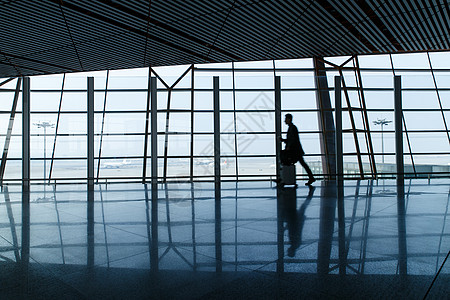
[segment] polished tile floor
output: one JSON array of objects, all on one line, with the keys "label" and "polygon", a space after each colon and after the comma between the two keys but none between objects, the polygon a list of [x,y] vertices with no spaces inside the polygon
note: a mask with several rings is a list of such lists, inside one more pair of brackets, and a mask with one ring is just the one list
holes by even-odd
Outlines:
[{"label": "polished tile floor", "polygon": [[268,182],[227,182],[218,187],[211,183],[169,183],[152,189],[151,185],[133,184],[113,184],[96,186],[94,192],[87,192],[85,185],[32,186],[30,193],[21,193],[21,186],[3,186],[0,198],[0,299],[229,299],[270,299],[329,298],[362,299],[372,298],[409,299],[450,299],[450,259],[445,261],[450,249],[450,179],[405,180],[405,187],[397,187],[395,180],[377,181],[346,181],[343,189],[337,189],[335,182],[316,182],[313,188],[306,187],[277,189]]}]

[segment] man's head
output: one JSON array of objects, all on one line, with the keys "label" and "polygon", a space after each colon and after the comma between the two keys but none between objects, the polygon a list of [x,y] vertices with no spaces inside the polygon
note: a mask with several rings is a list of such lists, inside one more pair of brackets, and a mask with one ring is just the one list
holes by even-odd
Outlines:
[{"label": "man's head", "polygon": [[292,123],[292,119],[293,119],[292,115],[288,113],[288,114],[285,115],[285,122],[288,126],[289,125]]}]

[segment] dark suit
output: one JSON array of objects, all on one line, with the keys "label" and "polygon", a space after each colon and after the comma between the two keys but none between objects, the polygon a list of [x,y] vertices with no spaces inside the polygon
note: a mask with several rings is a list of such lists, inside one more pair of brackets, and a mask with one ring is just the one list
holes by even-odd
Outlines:
[{"label": "dark suit", "polygon": [[286,140],[284,140],[286,144],[286,148],[281,155],[281,162],[284,164],[294,164],[298,161],[304,168],[307,173],[310,180],[312,180],[314,177],[309,167],[305,162],[303,157],[305,153],[301,145],[299,138],[298,130],[296,126],[292,123],[290,123],[288,131]]}]

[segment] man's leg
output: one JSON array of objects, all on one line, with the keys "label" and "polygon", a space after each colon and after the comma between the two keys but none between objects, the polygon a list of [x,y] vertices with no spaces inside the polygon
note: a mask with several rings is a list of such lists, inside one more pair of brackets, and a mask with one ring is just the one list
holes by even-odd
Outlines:
[{"label": "man's leg", "polygon": [[314,176],[313,175],[311,170],[304,160],[303,156],[300,156],[299,161],[299,162],[308,174],[309,180],[307,184],[310,184],[314,182],[315,180]]}]

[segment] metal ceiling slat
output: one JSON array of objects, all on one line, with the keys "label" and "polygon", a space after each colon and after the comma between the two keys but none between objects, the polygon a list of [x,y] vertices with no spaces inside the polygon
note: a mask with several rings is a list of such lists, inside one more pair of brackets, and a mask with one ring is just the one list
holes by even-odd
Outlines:
[{"label": "metal ceiling slat", "polygon": [[427,47],[424,42],[424,40],[421,36],[415,25],[416,25],[413,21],[408,6],[404,6],[408,4],[406,3],[401,3],[393,2],[393,5],[397,6],[398,9],[406,25],[406,31],[410,33],[412,36],[414,40],[418,45],[418,47],[414,50],[426,49]]},{"label": "metal ceiling slat", "polygon": [[[151,1],[150,25],[147,29],[149,2],[142,0],[116,1],[99,0],[43,0],[13,2],[0,5],[2,49],[9,59],[0,56],[0,75],[16,76],[20,73],[29,74],[56,73],[64,71],[78,71],[77,50],[86,70],[92,70],[143,67],[145,47],[147,49],[146,56],[153,65],[203,63],[207,60],[215,62],[258,60],[272,58],[286,58],[345,55],[356,53],[368,54],[375,51],[390,52],[448,48],[450,43],[448,33],[450,9],[447,1],[397,1],[375,0],[367,1],[351,0],[347,1],[325,0],[319,2],[302,0],[282,1],[231,0],[215,1]],[[224,19],[234,4],[225,24]]]},{"label": "metal ceiling slat", "polygon": [[351,6],[349,3],[349,11],[356,17],[354,18],[360,17],[365,20],[361,24],[369,36],[370,34],[370,39],[378,46],[381,52],[394,51],[396,49],[394,45],[390,40],[388,36],[383,33],[375,22],[378,21],[376,18],[370,16],[360,7],[359,3],[351,2]]},{"label": "metal ceiling slat", "polygon": [[[385,2],[385,6],[383,8],[385,11],[384,19],[386,20],[386,24],[388,27],[390,23],[391,25],[390,29],[391,28],[395,28],[395,35],[398,39],[402,39],[404,44],[408,46],[408,50],[411,51],[418,48],[417,44],[416,43],[412,37],[407,33],[405,28],[403,24],[405,22],[397,17],[395,17],[399,15],[395,8],[391,6],[391,2]],[[395,27],[392,27],[392,24],[395,24]]]},{"label": "metal ceiling slat", "polygon": [[[426,19],[425,12],[426,13],[429,17],[427,21],[427,22],[430,32],[430,37],[431,37],[435,36],[438,41],[439,46],[435,48],[440,48],[442,49],[447,47],[445,38],[443,35],[442,31],[439,27],[439,20],[437,19],[436,4],[435,2],[430,3],[430,5],[427,5],[422,2],[418,3],[416,0],[416,5],[421,9],[420,12],[422,15],[422,19]],[[421,11],[424,9],[426,12]]]},{"label": "metal ceiling slat", "polygon": [[373,1],[369,2],[365,1],[359,1],[354,4],[356,14],[357,13],[365,14],[369,18],[374,37],[378,38],[381,43],[383,48],[387,49],[387,51],[400,51],[404,50],[400,44],[397,38],[393,35],[392,31],[382,20],[378,11],[382,9],[382,4],[377,4]]},{"label": "metal ceiling slat", "polygon": [[438,31],[444,42],[444,46],[445,50],[450,48],[450,43],[448,35],[444,33],[445,28],[449,28],[450,26],[447,19],[444,18],[444,14],[442,6],[439,3],[435,6],[430,7],[435,15],[436,30]]},{"label": "metal ceiling slat", "polygon": [[[330,24],[325,24],[322,16],[316,16],[316,12],[314,12],[314,7],[310,7],[310,14],[306,14],[302,19],[301,28],[298,26],[294,26],[292,30],[293,33],[300,34],[299,30],[306,28],[305,32],[306,34],[305,38],[308,40],[308,44],[315,45],[322,45],[323,48],[327,48],[334,41],[332,37],[344,33],[338,32],[338,28],[330,26]],[[323,35],[319,34],[323,32],[327,32],[329,34]]]},{"label": "metal ceiling slat", "polygon": [[370,31],[370,26],[367,25],[367,20],[363,22],[363,18],[368,18],[363,14],[359,14],[359,15],[355,13],[355,8],[350,6],[351,2],[341,2],[342,7],[336,6],[336,3],[333,3],[333,7],[341,13],[345,17],[350,19],[353,25],[358,32],[362,35],[366,36],[367,41],[370,42],[381,52],[385,50],[382,45],[379,43],[378,39],[374,38],[374,37]]},{"label": "metal ceiling slat", "polygon": [[[423,14],[423,13],[416,4],[417,4],[415,0],[410,2],[409,4],[411,8],[411,13],[417,20],[418,26],[420,26],[420,31],[421,35],[424,39],[427,46],[427,50],[431,50],[435,48],[437,48],[437,41],[435,38],[434,43],[432,38],[433,34],[431,32],[427,19]],[[430,44],[430,42],[432,43],[434,44]]]},{"label": "metal ceiling slat", "polygon": [[[357,52],[362,52],[367,53],[372,52],[361,43],[357,47],[352,38],[351,40],[341,38],[347,35],[347,29],[341,24],[330,14],[320,5],[319,6],[315,1],[312,7],[316,8],[312,12],[311,16],[314,17],[316,23],[320,24],[321,23],[325,24],[325,32],[329,32],[331,37],[336,36],[341,36],[340,41],[341,47],[349,48],[353,48]],[[324,49],[320,49],[320,51],[327,51],[333,44],[335,48],[339,46],[338,40],[334,39],[332,43],[328,47]],[[363,45],[366,48],[361,51]],[[343,51],[343,48],[340,48],[339,52]],[[327,55],[332,54],[330,53],[326,53]]]}]

